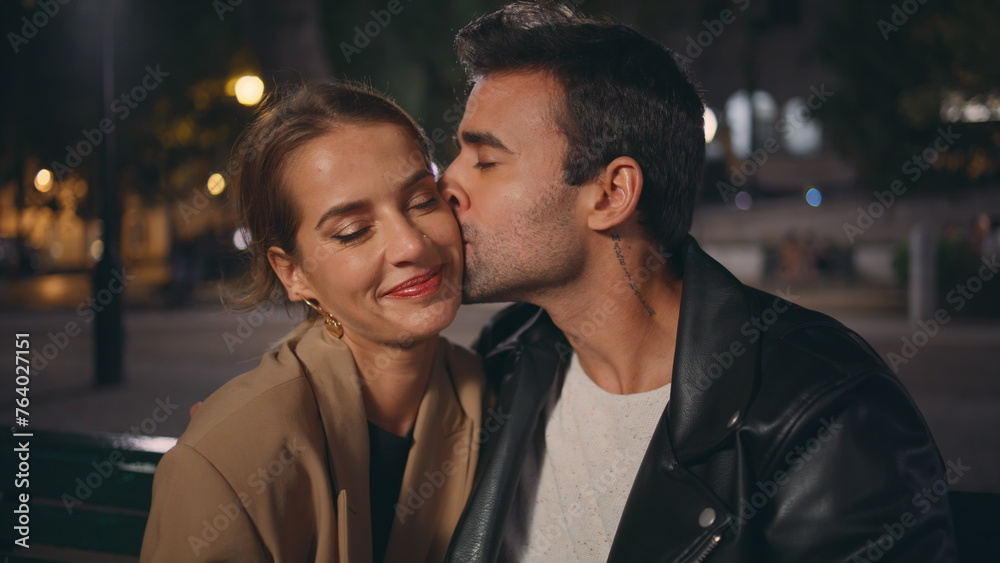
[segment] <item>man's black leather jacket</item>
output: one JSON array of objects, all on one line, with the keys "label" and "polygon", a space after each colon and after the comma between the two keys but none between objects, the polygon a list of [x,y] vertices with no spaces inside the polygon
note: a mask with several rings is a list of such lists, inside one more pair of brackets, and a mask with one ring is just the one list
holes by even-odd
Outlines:
[{"label": "man's black leather jacket", "polygon": [[[743,285],[688,237],[673,264],[684,280],[670,400],[640,466],[611,548],[610,562],[767,562],[778,563],[879,561],[934,562],[956,560],[948,496],[940,494],[958,467],[950,462],[947,471],[923,418],[898,380],[867,342],[832,318]],[[528,446],[545,427],[541,409],[554,382],[560,381],[572,349],[545,312],[531,305],[514,305],[495,316],[483,331],[476,348],[485,358],[488,377],[496,387],[498,411],[509,414],[506,421],[482,446],[478,481],[452,541],[447,560],[454,563],[495,562]]]}]

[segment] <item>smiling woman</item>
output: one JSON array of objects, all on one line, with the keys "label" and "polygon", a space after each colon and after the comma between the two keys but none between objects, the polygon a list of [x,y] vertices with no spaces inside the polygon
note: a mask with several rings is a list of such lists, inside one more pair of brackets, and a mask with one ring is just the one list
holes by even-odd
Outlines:
[{"label": "smiling woman", "polygon": [[[237,205],[249,234],[253,271],[240,306],[255,308],[276,292],[307,305],[307,320],[255,369],[229,382],[205,401],[174,449],[165,455],[155,475],[153,504],[143,544],[142,561],[218,560],[233,561],[441,561],[470,489],[475,470],[483,392],[482,364],[474,354],[437,336],[454,318],[461,301],[462,243],[455,217],[441,199],[431,168],[430,144],[421,129],[397,105],[362,85],[321,84],[296,87],[270,101],[243,135],[235,157]],[[436,488],[417,511],[398,502],[432,477]]]}]

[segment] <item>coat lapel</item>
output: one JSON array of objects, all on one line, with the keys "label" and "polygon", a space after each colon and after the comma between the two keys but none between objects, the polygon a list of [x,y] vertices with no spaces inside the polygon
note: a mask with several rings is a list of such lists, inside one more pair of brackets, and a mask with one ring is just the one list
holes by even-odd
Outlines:
[{"label": "coat lapel", "polygon": [[359,377],[353,356],[346,344],[335,338],[319,322],[304,333],[296,348],[296,354],[305,367],[304,371],[315,393],[327,440],[329,460],[338,507],[339,553],[341,563],[369,563],[372,559],[370,499],[369,494],[369,442],[367,424]]},{"label": "coat lapel", "polygon": [[419,408],[414,428],[414,442],[405,469],[400,497],[385,559],[386,563],[440,560],[443,556],[471,485],[476,459],[475,437],[480,426],[483,385],[478,375],[482,369],[477,360],[453,353],[448,343],[442,339],[439,344],[427,390]]},{"label": "coat lapel", "polygon": [[[419,408],[414,428],[414,442],[405,469],[399,509],[390,536],[385,562],[406,562],[442,559],[472,484],[476,466],[477,434],[481,424],[481,407],[484,388],[481,363],[474,354],[454,348],[442,338],[439,344],[427,390]],[[295,350],[314,390],[327,438],[329,458],[338,508],[339,554],[342,563],[369,563],[372,559],[369,466],[370,455],[367,422],[359,375],[353,356],[346,344],[330,335],[320,322],[304,333]]]}]

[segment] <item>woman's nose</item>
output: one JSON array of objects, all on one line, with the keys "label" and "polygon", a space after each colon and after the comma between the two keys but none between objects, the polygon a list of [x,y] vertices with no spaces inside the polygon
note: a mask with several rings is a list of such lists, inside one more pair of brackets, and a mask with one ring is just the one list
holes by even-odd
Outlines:
[{"label": "woman's nose", "polygon": [[428,235],[423,232],[414,224],[407,222],[402,222],[391,236],[389,246],[387,250],[387,259],[394,264],[402,264],[420,262],[424,254],[431,245],[431,241]]}]

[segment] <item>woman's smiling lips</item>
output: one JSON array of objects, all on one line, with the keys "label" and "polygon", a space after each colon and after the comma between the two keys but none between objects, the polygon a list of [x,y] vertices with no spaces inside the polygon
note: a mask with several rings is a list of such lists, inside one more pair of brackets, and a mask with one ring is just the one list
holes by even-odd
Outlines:
[{"label": "woman's smiling lips", "polygon": [[433,294],[440,287],[442,280],[442,266],[438,266],[422,275],[410,279],[398,285],[387,292],[383,297],[402,298],[418,298]]}]

